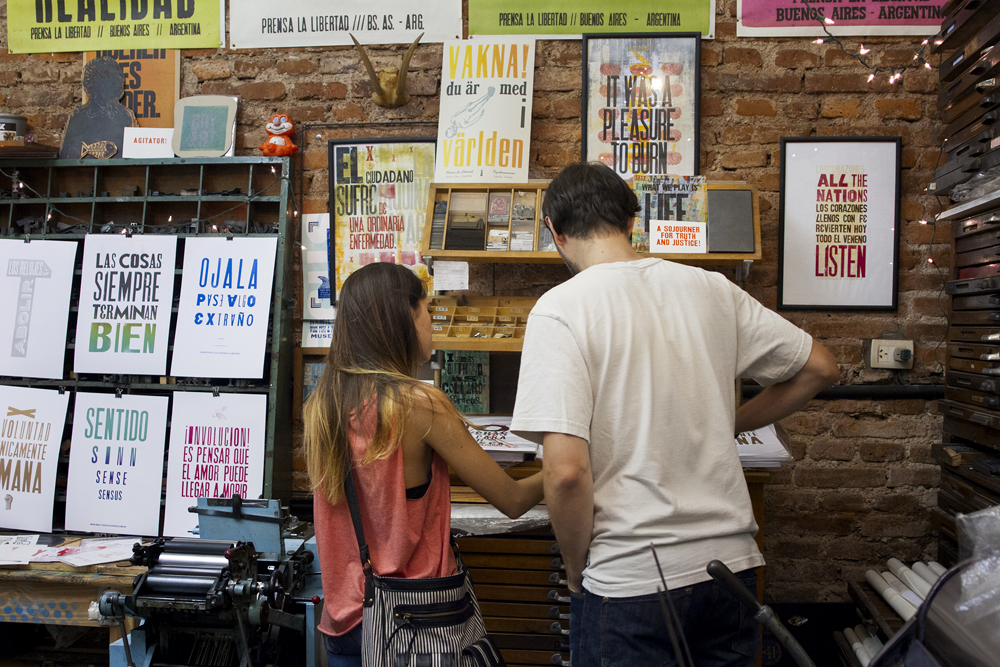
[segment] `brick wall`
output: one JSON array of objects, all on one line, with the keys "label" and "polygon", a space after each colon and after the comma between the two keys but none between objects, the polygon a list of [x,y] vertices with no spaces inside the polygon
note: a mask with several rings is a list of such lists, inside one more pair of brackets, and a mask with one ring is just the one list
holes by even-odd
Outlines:
[{"label": "brick wall", "polygon": [[[900,83],[866,82],[867,72],[837,48],[804,39],[737,39],[735,0],[718,0],[716,39],[702,43],[702,173],[717,180],[745,180],[760,188],[763,261],[753,266],[744,287],[770,308],[776,305],[779,145],[781,136],[901,136],[903,140],[903,184],[899,310],[895,313],[789,313],[785,315],[829,347],[840,360],[843,384],[886,384],[896,380],[886,371],[867,371],[861,362],[862,341],[892,332],[916,340],[918,363],[905,382],[940,382],[945,320],[937,302],[943,279],[927,261],[933,228],[916,222],[939,211],[934,199],[923,194],[938,154],[933,137],[937,72],[908,70]],[[860,577],[866,569],[894,555],[905,561],[936,554],[926,510],[935,504],[939,473],[930,460],[930,445],[939,439],[940,421],[931,404],[917,400],[880,401],[842,400],[811,403],[806,410],[782,422],[794,440],[795,464],[774,473],[766,492],[765,544],[768,598],[779,601],[825,601],[845,598],[841,577]],[[181,94],[238,94],[242,99],[238,116],[237,153],[252,156],[264,138],[264,122],[276,111],[288,112],[298,124],[386,123],[380,126],[308,127],[300,134],[303,212],[327,211],[326,139],[338,137],[435,135],[438,108],[441,44],[418,47],[407,83],[413,99],[402,108],[387,111],[374,105],[368,80],[353,48],[233,51],[211,49],[183,51]],[[537,46],[530,176],[553,177],[564,165],[579,159],[581,43],[547,40]],[[81,102],[82,57],[78,54],[9,55],[3,30],[0,40],[0,108],[28,116],[30,129],[42,143],[57,144],[70,111]],[[537,295],[569,276],[562,266],[480,265],[472,271],[472,290],[482,294]],[[880,65],[908,63],[919,41],[918,37],[864,39]],[[369,47],[368,51],[377,68],[398,62],[406,46]],[[948,266],[948,229],[938,229],[932,255],[941,266]],[[307,490],[303,459],[296,455],[296,484]],[[0,14],[6,22],[6,1],[0,0]]]}]

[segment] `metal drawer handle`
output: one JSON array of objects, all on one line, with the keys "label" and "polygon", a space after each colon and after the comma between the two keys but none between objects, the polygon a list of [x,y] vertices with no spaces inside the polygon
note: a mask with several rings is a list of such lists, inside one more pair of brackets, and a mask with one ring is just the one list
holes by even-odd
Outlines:
[{"label": "metal drawer handle", "polygon": [[549,575],[549,583],[555,584],[563,586],[567,585],[567,580],[561,578],[559,573],[554,572]]},{"label": "metal drawer handle", "polygon": [[569,629],[563,629],[559,622],[553,622],[549,627],[550,632],[556,634],[569,635]]},{"label": "metal drawer handle", "polygon": [[554,606],[549,609],[549,617],[555,619],[570,620],[570,614],[564,614],[560,612],[559,608]]},{"label": "metal drawer handle", "polygon": [[561,596],[558,591],[554,590],[550,590],[547,595],[547,598],[550,600],[562,603],[569,603],[571,600],[571,598],[566,596]]}]

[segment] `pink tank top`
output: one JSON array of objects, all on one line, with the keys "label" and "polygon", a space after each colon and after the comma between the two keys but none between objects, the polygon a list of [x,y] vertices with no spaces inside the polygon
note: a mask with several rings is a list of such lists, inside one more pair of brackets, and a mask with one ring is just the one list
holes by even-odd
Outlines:
[{"label": "pink tank top", "polygon": [[[402,449],[398,447],[389,457],[354,469],[363,528],[375,575],[408,578],[442,577],[454,574],[458,568],[450,545],[450,487],[448,466],[436,452],[433,456],[429,486],[421,499],[406,499]],[[346,498],[332,506],[318,489],[314,495],[314,520],[324,596],[324,610],[319,629],[328,635],[342,635],[361,623],[364,581],[357,542]],[[370,435],[352,428],[348,434],[355,463],[360,461],[371,439]],[[368,434],[374,430],[374,411],[369,411],[367,417]]]}]

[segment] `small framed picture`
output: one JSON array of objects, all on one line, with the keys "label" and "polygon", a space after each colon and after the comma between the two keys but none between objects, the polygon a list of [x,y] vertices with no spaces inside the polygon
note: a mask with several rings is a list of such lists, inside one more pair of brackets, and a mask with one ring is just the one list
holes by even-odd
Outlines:
[{"label": "small framed picture", "polygon": [[302,420],[302,408],[304,403],[316,388],[325,369],[329,348],[304,348],[300,347],[295,349],[295,363],[293,369],[293,418]]},{"label": "small framed picture", "polygon": [[582,156],[586,162],[599,161],[609,166],[631,185],[636,176],[695,176],[699,170],[700,33],[621,33],[621,34],[583,34],[583,63]]},{"label": "small framed picture", "polygon": [[779,225],[778,310],[897,310],[898,291],[901,137],[804,137],[781,139]]}]

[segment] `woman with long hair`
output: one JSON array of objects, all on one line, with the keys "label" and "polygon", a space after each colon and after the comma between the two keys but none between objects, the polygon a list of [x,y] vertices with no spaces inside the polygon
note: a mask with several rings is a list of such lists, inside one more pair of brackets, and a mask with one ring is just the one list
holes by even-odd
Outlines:
[{"label": "woman with long hair", "polygon": [[519,516],[542,500],[542,475],[514,481],[489,457],[470,434],[463,419],[443,392],[414,378],[419,364],[431,358],[432,330],[425,285],[412,271],[401,265],[378,263],[362,267],[346,280],[341,291],[327,365],[318,385],[306,403],[304,414],[307,465],[314,494],[314,517],[325,601],[320,630],[324,633],[330,667],[360,667],[363,578],[358,546],[344,492],[344,480],[353,468],[365,538],[370,546],[373,571],[382,576],[410,578],[443,577],[456,573],[456,563],[450,544],[450,498],[449,465],[463,481],[510,518]]}]

